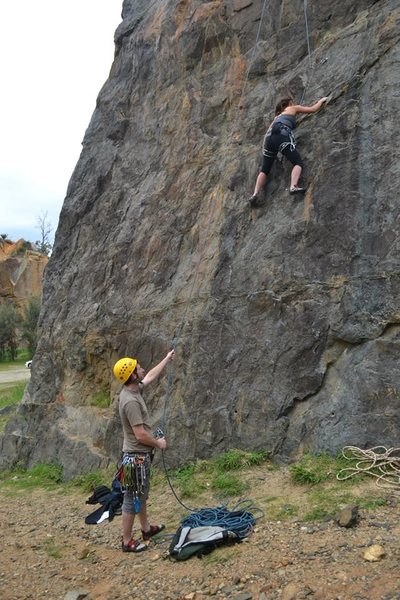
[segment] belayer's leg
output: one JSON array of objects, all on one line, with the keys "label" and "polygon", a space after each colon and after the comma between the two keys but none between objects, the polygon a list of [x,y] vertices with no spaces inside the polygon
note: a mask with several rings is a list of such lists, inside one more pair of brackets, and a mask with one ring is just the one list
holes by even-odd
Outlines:
[{"label": "belayer's leg", "polygon": [[147,511],[147,505],[146,501],[142,501],[140,506],[139,517],[140,522],[142,530],[146,531],[150,529],[150,525],[148,520]]},{"label": "belayer's leg", "polygon": [[123,541],[124,545],[128,544],[132,537],[132,531],[135,515],[122,511],[122,533]]},{"label": "belayer's leg", "polygon": [[132,538],[132,532],[135,515],[133,503],[133,492],[126,490],[124,493],[124,497],[122,509],[122,538],[121,543],[123,552],[140,552],[146,550],[147,546],[141,542]]}]

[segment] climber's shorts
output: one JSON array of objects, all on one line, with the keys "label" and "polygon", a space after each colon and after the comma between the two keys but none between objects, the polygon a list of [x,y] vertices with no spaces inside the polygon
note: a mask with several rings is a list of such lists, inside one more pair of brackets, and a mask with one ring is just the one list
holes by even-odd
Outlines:
[{"label": "climber's shorts", "polygon": [[[267,175],[269,174],[275,159],[281,147],[281,145],[290,142],[288,136],[280,134],[273,134],[267,138],[266,144],[264,150],[263,161],[261,171]],[[290,161],[293,166],[297,165],[303,168],[303,162],[299,152],[295,149],[291,149],[291,144],[289,144],[281,150],[282,154]]]}]

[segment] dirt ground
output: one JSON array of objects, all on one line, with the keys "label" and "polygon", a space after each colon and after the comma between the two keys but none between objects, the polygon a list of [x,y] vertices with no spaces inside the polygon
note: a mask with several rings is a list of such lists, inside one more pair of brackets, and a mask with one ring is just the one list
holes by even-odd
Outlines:
[{"label": "dirt ground", "polygon": [[[84,523],[84,518],[98,506],[84,504],[89,495],[77,492],[35,490],[21,492],[2,486],[0,490],[2,532],[0,586],[2,600],[42,599],[55,600],[154,600],[204,600],[210,598],[236,600],[293,600],[297,599],[344,600],[400,600],[400,524],[400,496],[398,492],[387,492],[384,506],[371,510],[361,510],[357,526],[350,528],[339,527],[335,521],[304,522],[297,516],[278,521],[270,518],[268,506],[278,499],[291,505],[302,500],[302,488],[291,484],[287,473],[280,471],[256,478],[248,495],[266,511],[251,536],[242,543],[217,549],[202,559],[194,558],[178,563],[168,557],[169,538],[150,543],[147,551],[140,554],[121,553],[120,544],[121,516],[116,516],[113,521],[89,526]],[[172,495],[167,486],[156,486],[148,509],[153,522],[165,522],[167,534],[175,532],[185,512]],[[363,557],[367,547],[380,544],[385,554],[379,561],[369,562]],[[365,493],[370,493],[375,484],[371,480]],[[216,506],[215,502],[199,506]]]}]

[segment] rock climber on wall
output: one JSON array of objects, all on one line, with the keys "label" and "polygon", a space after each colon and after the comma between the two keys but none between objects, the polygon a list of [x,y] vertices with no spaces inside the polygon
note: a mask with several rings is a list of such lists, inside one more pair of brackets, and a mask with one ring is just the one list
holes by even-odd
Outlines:
[{"label": "rock climber on wall", "polygon": [[296,148],[296,143],[294,138],[293,131],[296,125],[296,115],[299,113],[311,114],[317,112],[328,99],[327,97],[323,97],[311,106],[305,106],[294,104],[293,98],[285,97],[280,100],[276,106],[275,113],[275,118],[268,129],[264,139],[263,150],[263,161],[261,170],[257,178],[254,193],[250,200],[252,206],[256,205],[259,194],[266,183],[268,174],[279,151],[292,163],[293,167],[291,174],[290,190],[290,194],[304,193],[306,188],[298,187],[298,183],[301,175],[303,164],[302,159]]}]

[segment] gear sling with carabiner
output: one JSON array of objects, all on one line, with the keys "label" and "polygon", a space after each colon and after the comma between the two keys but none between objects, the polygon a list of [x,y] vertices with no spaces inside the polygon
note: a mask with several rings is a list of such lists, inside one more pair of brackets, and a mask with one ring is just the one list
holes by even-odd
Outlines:
[{"label": "gear sling with carabiner", "polygon": [[125,453],[123,457],[121,465],[117,473],[116,478],[120,481],[121,485],[124,489],[133,493],[133,504],[135,513],[139,513],[140,509],[140,499],[145,493],[147,483],[149,466],[150,466],[150,454]]}]

